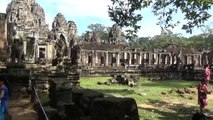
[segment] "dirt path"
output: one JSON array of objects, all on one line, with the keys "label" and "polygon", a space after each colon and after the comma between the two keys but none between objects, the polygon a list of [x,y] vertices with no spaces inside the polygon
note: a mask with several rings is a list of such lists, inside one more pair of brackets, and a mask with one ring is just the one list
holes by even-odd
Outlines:
[{"label": "dirt path", "polygon": [[37,117],[37,113],[33,108],[33,104],[30,103],[30,96],[26,93],[17,92],[19,91],[17,88],[16,90],[12,90],[16,92],[12,92],[12,97],[10,98],[9,105],[9,112],[12,117],[12,120],[35,120],[39,119]]}]

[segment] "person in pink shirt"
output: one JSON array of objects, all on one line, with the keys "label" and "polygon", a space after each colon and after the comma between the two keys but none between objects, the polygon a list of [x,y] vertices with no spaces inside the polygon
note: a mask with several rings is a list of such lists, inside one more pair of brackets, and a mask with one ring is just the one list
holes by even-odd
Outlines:
[{"label": "person in pink shirt", "polygon": [[198,86],[198,103],[200,106],[200,113],[204,113],[204,110],[205,106],[209,105],[208,104],[207,93],[207,86],[205,81],[203,79],[200,84]]},{"label": "person in pink shirt", "polygon": [[206,85],[208,85],[211,78],[211,74],[210,67],[209,65],[205,65],[204,76],[205,81]]}]

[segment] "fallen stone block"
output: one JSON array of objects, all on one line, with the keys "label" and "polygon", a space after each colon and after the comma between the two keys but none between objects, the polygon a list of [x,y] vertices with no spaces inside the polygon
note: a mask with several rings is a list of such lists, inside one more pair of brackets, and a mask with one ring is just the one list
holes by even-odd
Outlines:
[{"label": "fallen stone block", "polygon": [[94,100],[93,107],[92,116],[92,120],[139,120],[138,110],[137,105],[134,99],[132,98],[122,98],[109,97],[105,98],[98,98]]}]

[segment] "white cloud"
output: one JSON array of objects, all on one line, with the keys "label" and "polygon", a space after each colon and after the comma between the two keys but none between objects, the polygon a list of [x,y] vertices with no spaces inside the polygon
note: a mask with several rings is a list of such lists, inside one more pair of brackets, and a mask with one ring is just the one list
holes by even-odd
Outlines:
[{"label": "white cloud", "polygon": [[6,13],[6,10],[7,6],[10,1],[11,0],[1,0],[0,5],[0,13]]},{"label": "white cloud", "polygon": [[48,23],[49,29],[51,29],[53,20],[55,18],[52,17],[48,14],[45,15],[46,23],[47,25]]},{"label": "white cloud", "polygon": [[[57,13],[59,13],[59,12],[63,14],[67,20],[72,20],[73,18],[83,19],[86,21],[93,21],[88,19],[90,18],[98,18],[93,22],[98,23],[105,23],[107,26],[110,22],[111,24],[110,19],[108,16],[108,5],[112,3],[111,2],[110,0],[37,0],[38,3],[44,8],[46,16],[46,21],[50,28],[53,20]],[[78,22],[79,24],[79,20],[74,22]],[[77,25],[78,27],[78,24]]]},{"label": "white cloud", "polygon": [[153,37],[153,36],[161,34],[161,28],[158,26],[154,24],[153,25],[149,25],[141,26],[141,28],[138,32],[138,36],[141,37]]},{"label": "white cloud", "polygon": [[[60,12],[67,16],[81,17],[85,17],[90,16],[102,18],[108,18],[108,6],[111,3],[110,0],[45,0],[45,4],[53,4],[57,6],[54,6],[58,13],[59,12]],[[42,0],[41,4],[44,1]]]}]

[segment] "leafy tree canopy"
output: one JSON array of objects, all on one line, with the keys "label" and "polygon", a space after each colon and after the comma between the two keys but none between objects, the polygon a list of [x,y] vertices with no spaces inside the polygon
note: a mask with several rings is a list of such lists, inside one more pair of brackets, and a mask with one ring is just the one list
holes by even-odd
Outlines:
[{"label": "leafy tree canopy", "polygon": [[105,26],[101,24],[95,23],[97,24],[91,24],[88,26],[88,30],[89,29],[93,32],[98,32],[96,33],[102,32],[106,30],[106,26]]},{"label": "leafy tree canopy", "polygon": [[96,24],[90,24],[87,28],[91,31],[89,32],[93,32],[97,33],[97,34],[100,38],[102,40],[107,40],[108,39],[109,27],[103,25],[98,23],[94,23]]},{"label": "leafy tree canopy", "polygon": [[157,16],[159,21],[157,24],[161,26],[162,29],[172,28],[176,26],[176,25],[181,22],[177,20],[176,21],[172,18],[174,18],[173,14],[180,12],[185,16],[184,19],[188,22],[185,24],[183,24],[182,29],[186,30],[187,33],[192,33],[192,29],[195,27],[199,27],[203,26],[204,22],[208,20],[211,16],[211,15],[208,11],[211,7],[213,4],[213,0],[111,0],[113,4],[108,8],[109,15],[112,21],[116,22],[120,27],[129,27],[133,28],[129,30],[127,35],[131,35],[135,36],[140,26],[138,23],[144,17],[140,14],[139,10],[143,9],[144,8],[150,7],[152,8],[152,12]]}]

